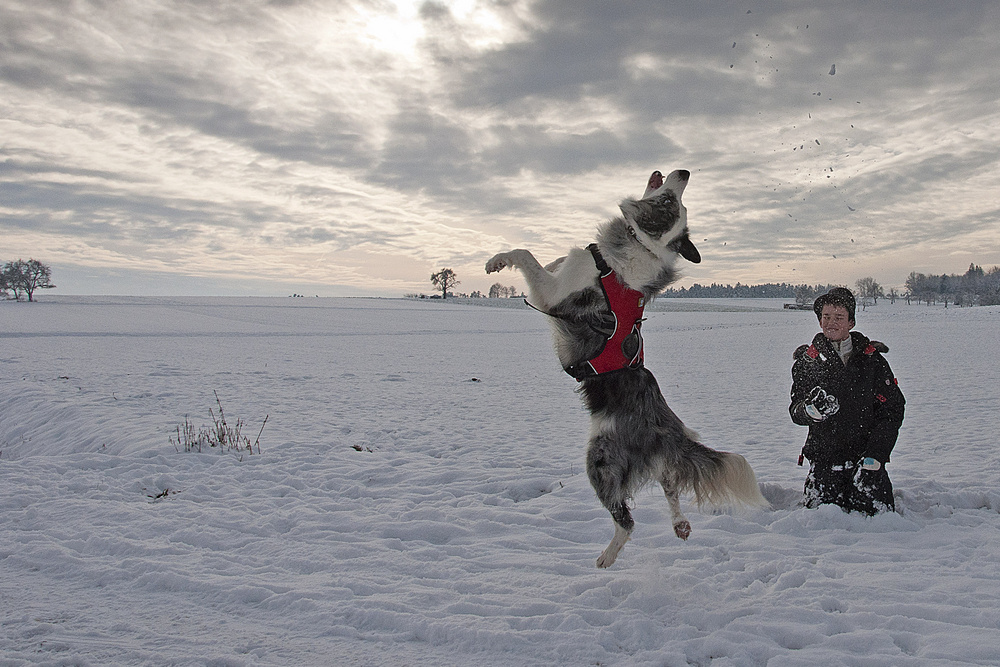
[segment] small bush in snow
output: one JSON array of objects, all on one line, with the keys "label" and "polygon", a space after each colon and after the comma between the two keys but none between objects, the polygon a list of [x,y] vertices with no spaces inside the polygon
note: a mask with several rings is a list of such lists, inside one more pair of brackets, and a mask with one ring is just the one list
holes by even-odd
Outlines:
[{"label": "small bush in snow", "polygon": [[232,426],[228,421],[217,392],[213,392],[218,406],[218,416],[211,408],[210,413],[213,423],[211,427],[196,428],[185,415],[184,424],[176,426],[176,440],[173,435],[169,439],[177,451],[194,452],[201,452],[206,448],[218,448],[221,453],[231,452],[249,454],[260,453],[259,439],[268,420],[266,415],[256,438],[252,440],[242,432],[245,425],[244,420],[238,418]]}]

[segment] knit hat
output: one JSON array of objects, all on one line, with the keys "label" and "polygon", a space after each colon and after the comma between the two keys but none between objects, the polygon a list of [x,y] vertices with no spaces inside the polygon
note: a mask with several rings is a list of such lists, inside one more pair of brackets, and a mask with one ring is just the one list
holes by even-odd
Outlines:
[{"label": "knit hat", "polygon": [[855,322],[855,314],[856,304],[855,297],[849,289],[842,287],[835,287],[825,294],[817,298],[814,303],[813,309],[818,319],[821,318],[823,307],[826,305],[834,305],[842,307],[846,309],[851,323]]}]

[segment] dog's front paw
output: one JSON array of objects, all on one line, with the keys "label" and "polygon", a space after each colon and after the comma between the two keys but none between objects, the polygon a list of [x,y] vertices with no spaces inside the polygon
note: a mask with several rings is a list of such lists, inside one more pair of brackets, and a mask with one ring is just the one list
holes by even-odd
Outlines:
[{"label": "dog's front paw", "polygon": [[511,265],[508,253],[499,253],[487,261],[485,269],[487,274],[497,272]]},{"label": "dog's front paw", "polygon": [[683,540],[687,540],[691,532],[691,524],[686,520],[676,522],[673,526],[676,536]]},{"label": "dog's front paw", "polygon": [[630,531],[627,531],[616,524],[614,536],[608,546],[602,553],[597,561],[597,567],[602,569],[610,567],[616,560],[619,553],[630,538]]},{"label": "dog's front paw", "polygon": [[596,563],[597,567],[601,569],[605,569],[613,565],[621,548],[614,551],[614,553],[609,553],[610,547],[604,551],[598,559]]}]

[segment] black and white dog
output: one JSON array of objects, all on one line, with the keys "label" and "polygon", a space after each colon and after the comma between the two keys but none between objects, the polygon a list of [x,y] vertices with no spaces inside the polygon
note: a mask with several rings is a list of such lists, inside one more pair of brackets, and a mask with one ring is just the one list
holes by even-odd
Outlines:
[{"label": "black and white dog", "polygon": [[627,503],[644,484],[654,481],[661,483],[670,507],[675,534],[683,540],[690,536],[690,523],[680,511],[679,494],[693,491],[697,503],[715,506],[740,504],[762,508],[768,504],[761,494],[753,470],[742,456],[706,448],[669,408],[651,372],[643,367],[641,328],[643,307],[678,276],[674,266],[678,255],[696,263],[702,259],[688,235],[687,212],[680,199],[691,174],[679,169],[665,178],[655,170],[641,199],[627,198],[620,203],[621,214],[598,227],[597,242],[586,249],[572,248],[568,255],[543,267],[528,250],[518,249],[497,254],[486,263],[487,274],[509,267],[519,269],[528,281],[530,304],[550,317],[557,353],[564,369],[580,382],[579,389],[591,414],[591,435],[586,456],[590,483],[616,523],[614,537],[596,562],[603,569],[613,564],[635,526]]}]

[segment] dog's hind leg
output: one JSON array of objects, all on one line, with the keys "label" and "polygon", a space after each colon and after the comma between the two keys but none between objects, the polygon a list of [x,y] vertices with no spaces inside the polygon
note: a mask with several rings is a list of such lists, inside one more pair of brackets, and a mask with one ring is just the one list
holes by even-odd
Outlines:
[{"label": "dog's hind leg", "polygon": [[691,531],[691,526],[689,520],[685,517],[681,511],[678,491],[676,485],[665,479],[660,482],[663,488],[670,508],[672,519],[672,525],[676,536],[683,540],[687,540]]},{"label": "dog's hind leg", "polygon": [[611,566],[629,538],[634,526],[634,521],[626,503],[628,484],[626,468],[616,458],[607,454],[606,448],[608,444],[606,437],[599,435],[591,440],[587,455],[587,471],[591,484],[603,505],[608,509],[615,523],[615,532],[610,543],[597,560],[597,566],[602,569]]},{"label": "dog's hind leg", "polygon": [[[610,567],[615,561],[619,553],[626,543],[630,538],[632,527],[626,529],[615,515],[616,513],[612,510],[612,515],[615,520],[615,531],[611,541],[599,557],[597,561],[597,567],[602,568]],[[628,524],[634,527],[634,523],[631,518],[630,513],[623,502],[621,508],[628,520]]]}]

